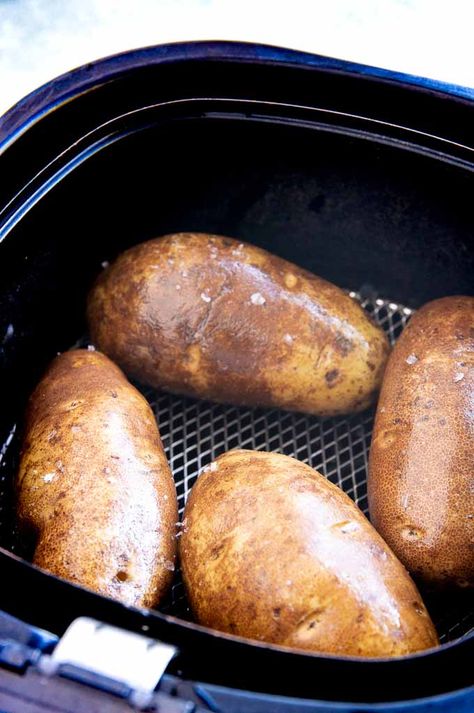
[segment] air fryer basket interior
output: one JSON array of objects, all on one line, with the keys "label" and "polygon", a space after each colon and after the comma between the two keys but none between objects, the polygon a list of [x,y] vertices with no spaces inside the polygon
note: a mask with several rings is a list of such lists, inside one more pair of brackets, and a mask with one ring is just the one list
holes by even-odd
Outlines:
[{"label": "air fryer basket interior", "polygon": [[[168,232],[201,231],[227,235],[262,246],[353,292],[394,341],[415,308],[428,300],[445,295],[472,292],[473,263],[470,189],[473,177],[467,165],[405,143],[295,119],[266,117],[264,108],[251,112],[248,107],[209,101],[209,106],[161,120],[148,110],[128,118],[98,146],[91,137],[59,160],[50,184],[40,181],[24,195],[39,191],[29,210],[21,210],[1,244],[1,261],[9,267],[0,293],[1,353],[3,372],[0,441],[4,444],[0,466],[0,546],[21,556],[25,552],[15,532],[12,483],[17,463],[22,415],[28,395],[52,356],[80,341],[87,343],[84,308],[87,291],[104,264],[130,245]],[[240,446],[279,451],[307,461],[344,489],[367,511],[365,483],[373,413],[323,420],[298,414],[218,406],[143,390],[155,410],[176,481],[181,506],[201,467],[224,450]],[[425,599],[444,643],[469,636],[474,626],[473,602],[466,593],[436,595],[425,592]],[[171,596],[161,611],[189,620],[178,571]],[[21,424],[12,437],[13,424]]]}]

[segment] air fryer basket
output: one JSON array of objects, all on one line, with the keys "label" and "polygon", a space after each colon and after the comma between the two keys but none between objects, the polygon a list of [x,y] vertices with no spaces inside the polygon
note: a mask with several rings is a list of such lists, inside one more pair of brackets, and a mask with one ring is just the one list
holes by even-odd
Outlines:
[{"label": "air fryer basket", "polygon": [[[447,294],[471,293],[474,264],[470,199],[472,192],[471,148],[465,146],[464,128],[473,106],[467,101],[452,102],[453,117],[464,117],[453,131],[446,108],[447,97],[405,87],[404,100],[427,111],[404,118],[407,129],[377,118],[377,97],[397,114],[400,87],[333,72],[305,73],[302,59],[289,64],[247,56],[247,63],[210,61],[207,66],[205,53],[190,65],[188,49],[180,61],[154,67],[162,72],[162,84],[153,84],[150,61],[112,82],[98,82],[31,126],[22,137],[7,127],[15,140],[0,159],[10,179],[0,202],[0,259],[4,275],[0,296],[0,329],[3,408],[0,417],[0,570],[3,579],[0,606],[59,632],[72,617],[85,613],[135,629],[145,625],[157,636],[178,643],[184,651],[174,666],[191,675],[247,687],[340,699],[376,700],[448,690],[468,682],[465,663],[473,642],[474,611],[469,594],[424,594],[443,644],[439,650],[394,661],[368,662],[283,652],[276,647],[243,643],[192,624],[178,570],[170,597],[157,615],[127,608],[42,573],[23,561],[24,548],[15,531],[12,484],[18,457],[21,416],[29,392],[54,354],[78,342],[87,344],[83,310],[88,289],[104,263],[130,245],[161,234],[183,230],[216,232],[258,244],[343,286],[380,323],[394,343],[415,308],[427,300]],[[154,408],[178,489],[180,511],[200,469],[226,449],[241,447],[282,452],[309,463],[342,488],[367,512],[366,477],[374,410],[347,417],[320,419],[296,413],[222,406],[154,392],[139,386]],[[325,679],[326,670],[339,671],[347,684],[343,692]],[[368,104],[348,113],[341,105],[356,98]],[[422,123],[433,122],[432,105],[438,109],[438,132]],[[297,680],[278,680],[278,669]],[[183,96],[175,96],[177,76]],[[274,672],[270,680],[264,669],[269,664]],[[404,675],[403,693],[395,680]],[[458,667],[448,678],[446,667]]]}]

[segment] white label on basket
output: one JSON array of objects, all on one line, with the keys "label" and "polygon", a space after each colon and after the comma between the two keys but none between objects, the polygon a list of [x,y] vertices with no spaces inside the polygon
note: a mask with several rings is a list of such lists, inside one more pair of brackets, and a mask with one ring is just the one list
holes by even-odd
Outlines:
[{"label": "white label on basket", "polygon": [[144,636],[114,627],[89,618],[82,617],[75,620],[69,627],[54,650],[51,658],[56,666],[68,663],[128,684],[131,688],[152,691],[156,686],[177,649],[174,647]]}]

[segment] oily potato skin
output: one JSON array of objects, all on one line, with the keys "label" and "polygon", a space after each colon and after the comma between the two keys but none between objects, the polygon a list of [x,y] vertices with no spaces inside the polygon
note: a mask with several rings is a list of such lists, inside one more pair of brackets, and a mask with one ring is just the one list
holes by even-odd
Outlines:
[{"label": "oily potato skin", "polygon": [[91,336],[96,345],[136,379],[170,391],[224,403],[253,406],[275,407],[321,415],[330,415],[364,410],[373,401],[379,388],[389,347],[385,335],[353,300],[340,289],[308,272],[257,247],[224,237],[195,233],[181,233],[163,237],[132,247],[103,272],[90,294],[88,312]]},{"label": "oily potato skin", "polygon": [[58,576],[128,604],[151,607],[157,604],[170,585],[176,552],[177,501],[173,479],[162,447],[154,416],[147,402],[108,358],[100,353],[84,350],[73,350],[56,357],[30,399],[26,421],[26,428],[17,482],[17,502],[19,523],[24,531],[32,531],[36,539],[33,563]]},{"label": "oily potato skin", "polygon": [[280,454],[240,450],[229,452],[218,458],[212,468],[200,476],[192,490],[185,510],[180,548],[181,567],[190,604],[198,623],[229,633],[294,648],[343,655],[371,657],[401,655],[435,646],[438,642],[437,635],[416,588],[406,571],[350,498],[307,465]]},{"label": "oily potato skin", "polygon": [[368,487],[370,514],[375,526],[409,571],[436,586],[474,587],[474,297],[454,296],[436,300],[425,305],[414,315],[395,346],[387,367],[376,417],[370,455]]}]

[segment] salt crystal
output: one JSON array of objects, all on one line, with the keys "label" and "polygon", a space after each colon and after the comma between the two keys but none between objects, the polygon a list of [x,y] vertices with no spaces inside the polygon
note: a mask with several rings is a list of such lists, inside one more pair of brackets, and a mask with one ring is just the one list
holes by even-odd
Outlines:
[{"label": "salt crystal", "polygon": [[410,365],[411,365],[415,364],[418,360],[418,356],[417,358],[415,354],[410,354],[406,359],[406,363]]},{"label": "salt crystal", "polygon": [[207,303],[211,302],[211,297],[203,292],[202,292],[200,296],[203,301]]},{"label": "salt crystal", "polygon": [[168,259],[168,264],[171,265],[175,264],[174,263],[174,260],[171,258]]},{"label": "salt crystal", "polygon": [[175,566],[173,562],[168,560],[167,560],[163,562],[163,566],[169,571],[173,572],[175,570]]},{"label": "salt crystal", "polygon": [[402,506],[405,511],[407,508],[409,499],[409,495],[407,494],[405,494],[402,499]]},{"label": "salt crystal", "polygon": [[46,483],[51,483],[55,476],[55,474],[53,471],[52,473],[48,473],[43,476],[43,481]]},{"label": "salt crystal", "polygon": [[108,267],[109,267],[110,263],[107,261],[103,261],[101,264],[102,268],[105,269]]},{"label": "salt crystal", "polygon": [[341,532],[345,534],[348,533],[353,532],[359,529],[357,524],[356,523],[351,521],[344,525],[340,528]]},{"label": "salt crystal", "polygon": [[87,348],[87,350],[92,352],[96,350],[95,346],[92,345],[88,345]]},{"label": "salt crystal", "polygon": [[207,465],[202,469],[201,473],[214,472],[218,470],[218,465],[216,462],[212,462],[212,463]]},{"label": "salt crystal", "polygon": [[454,376],[454,382],[458,382],[462,380],[464,378],[465,374],[461,372],[457,372]]},{"label": "salt crystal", "polygon": [[181,288],[182,287],[178,284],[176,284],[175,288],[177,289],[175,290],[180,290]]},{"label": "salt crystal", "polygon": [[291,345],[293,342],[293,337],[289,334],[285,334],[283,338],[283,340],[286,344]]},{"label": "salt crystal", "polygon": [[182,277],[186,277],[188,276],[188,272],[185,270],[184,269],[181,273]]},{"label": "salt crystal", "polygon": [[250,300],[253,305],[260,305],[258,306],[265,304],[266,301],[262,294],[258,292],[251,294]]}]

